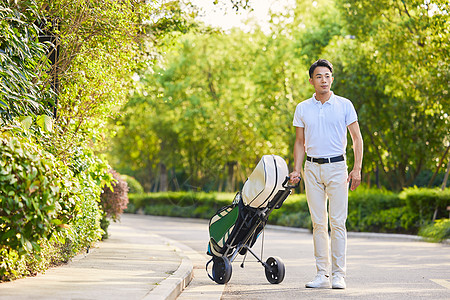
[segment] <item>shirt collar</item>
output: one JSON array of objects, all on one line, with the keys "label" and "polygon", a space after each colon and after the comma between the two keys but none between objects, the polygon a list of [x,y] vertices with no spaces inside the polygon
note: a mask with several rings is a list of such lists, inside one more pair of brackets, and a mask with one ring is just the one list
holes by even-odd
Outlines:
[{"label": "shirt collar", "polygon": [[[326,104],[330,104],[330,105],[334,103],[335,101],[335,95],[333,91],[331,91],[331,95],[328,101],[325,102],[324,105]],[[313,97],[314,103],[317,105],[321,104],[321,102],[315,98],[316,94],[314,92]]]}]

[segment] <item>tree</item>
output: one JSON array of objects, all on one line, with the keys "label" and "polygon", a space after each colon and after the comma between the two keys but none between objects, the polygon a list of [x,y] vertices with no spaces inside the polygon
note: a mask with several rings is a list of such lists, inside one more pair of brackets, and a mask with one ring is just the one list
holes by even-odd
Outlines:
[{"label": "tree", "polygon": [[[312,96],[313,90],[309,84],[307,70],[311,63],[321,57],[328,58],[335,66],[334,92],[352,100],[358,112],[365,142],[364,172],[369,182],[371,173],[381,171],[392,189],[400,189],[411,184],[422,170],[446,165],[445,159],[440,159],[447,145],[448,129],[448,36],[446,7],[443,1],[426,2],[414,1],[344,1],[322,0],[313,2],[298,0],[296,8],[285,13],[272,14],[270,33],[266,35],[256,28],[248,34],[238,30],[225,34],[199,26],[188,34],[179,31],[163,42],[165,57],[159,56],[159,63],[140,69],[138,86],[123,112],[126,116],[119,118],[120,128],[116,140],[115,152],[128,159],[120,161],[121,167],[132,166],[132,171],[144,174],[154,188],[167,177],[181,176],[195,187],[222,189],[224,183],[229,190],[236,190],[236,178],[244,180],[262,154],[273,153],[290,158],[295,135],[292,125],[292,116],[297,103]],[[353,155],[349,143],[348,156],[351,162]],[[136,133],[133,138],[126,131]],[[138,157],[136,165],[132,157]]]},{"label": "tree", "polygon": [[[237,188],[236,183],[243,181],[263,154],[274,153],[286,156],[290,153],[285,136],[291,122],[291,112],[296,107],[292,95],[299,93],[293,80],[297,77],[295,59],[290,60],[286,38],[267,37],[260,32],[246,34],[238,30],[228,35],[209,33],[198,35],[190,34],[182,37],[179,41],[179,46],[168,53],[167,60],[163,67],[154,69],[142,78],[141,82],[146,88],[133,98],[127,106],[125,132],[130,124],[148,124],[149,138],[154,137],[158,142],[158,154],[153,156],[153,166],[163,163],[169,170],[173,169],[186,172],[191,185],[203,188],[211,184],[220,190],[224,184],[227,190],[233,191]],[[128,135],[120,135],[117,144],[128,144]],[[149,139],[143,143],[148,145],[153,142]]]},{"label": "tree", "polygon": [[[352,78],[345,81],[346,85],[356,82],[352,91],[367,90],[372,92],[365,93],[356,92],[354,97],[359,107],[363,131],[370,152],[377,156],[377,164],[389,178],[388,182],[396,189],[410,185],[424,167],[434,167],[445,147],[445,140],[448,135],[448,112],[449,104],[447,83],[450,75],[448,71],[449,57],[448,39],[449,33],[446,23],[448,16],[444,1],[423,2],[417,1],[346,1],[338,5],[346,21],[349,32],[356,38],[352,41],[336,41],[330,45],[344,69],[344,78]],[[347,50],[351,50],[348,56],[343,54]],[[351,73],[356,73],[355,77],[351,77]]]}]

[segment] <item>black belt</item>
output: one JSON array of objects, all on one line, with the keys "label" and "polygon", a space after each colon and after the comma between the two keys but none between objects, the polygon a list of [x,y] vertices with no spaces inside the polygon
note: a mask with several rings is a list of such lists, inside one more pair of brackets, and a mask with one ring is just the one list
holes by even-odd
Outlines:
[{"label": "black belt", "polygon": [[343,161],[345,160],[344,155],[339,155],[341,156],[338,156],[330,158],[314,158],[307,156],[306,159],[311,162],[311,161],[320,164],[331,163]]}]

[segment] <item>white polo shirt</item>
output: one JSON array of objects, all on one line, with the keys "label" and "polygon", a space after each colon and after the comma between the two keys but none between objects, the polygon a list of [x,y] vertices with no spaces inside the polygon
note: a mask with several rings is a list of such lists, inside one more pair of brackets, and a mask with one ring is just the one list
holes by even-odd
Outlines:
[{"label": "white polo shirt", "polygon": [[357,114],[351,101],[345,98],[335,95],[333,92],[330,99],[323,104],[315,98],[315,94],[309,99],[302,102],[297,105],[294,116],[293,123],[295,127],[305,127],[305,146],[307,155],[316,158],[326,158],[333,157],[345,154],[347,143],[347,126],[357,121]]}]

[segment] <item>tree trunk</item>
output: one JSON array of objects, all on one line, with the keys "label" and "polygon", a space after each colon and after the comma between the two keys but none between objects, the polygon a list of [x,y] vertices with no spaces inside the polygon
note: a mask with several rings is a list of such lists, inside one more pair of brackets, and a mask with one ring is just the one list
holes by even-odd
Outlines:
[{"label": "tree trunk", "polygon": [[371,177],[372,173],[370,172],[366,174],[365,174],[367,182],[367,188],[369,188],[370,190],[371,184]]},{"label": "tree trunk", "polygon": [[160,163],[160,174],[159,191],[162,192],[167,192],[168,190],[168,177],[166,165],[164,163]]},{"label": "tree trunk", "polygon": [[175,170],[174,167],[171,171],[172,173],[175,189],[175,191],[180,191],[180,188],[179,183],[177,179]]},{"label": "tree trunk", "polygon": [[235,175],[234,168],[236,164],[235,160],[227,163],[228,172],[227,181],[226,191],[229,192],[234,192],[235,190]]},{"label": "tree trunk", "polygon": [[[450,158],[447,165],[447,167],[446,174],[445,174],[441,188],[442,192],[446,187],[446,186],[450,170]],[[438,204],[436,204],[436,205],[432,220],[434,222],[436,219],[438,211]]]},{"label": "tree trunk", "polygon": [[152,187],[152,192],[154,193],[158,192],[159,181],[160,177],[158,176],[156,176],[155,181]]},{"label": "tree trunk", "polygon": [[146,163],[147,168],[145,173],[144,174],[144,188],[146,192],[155,192],[155,183],[157,180],[157,173],[156,176],[154,171],[156,171],[152,168],[152,164],[147,158]]},{"label": "tree trunk", "polygon": [[219,182],[218,191],[220,194],[223,190],[223,182],[222,178],[219,178]]},{"label": "tree trunk", "polygon": [[238,166],[238,173],[240,177],[240,180],[238,186],[239,187],[245,183],[247,179],[247,176],[245,171],[239,163]]},{"label": "tree trunk", "polygon": [[447,167],[446,174],[445,174],[441,188],[441,190],[444,190],[446,188],[447,182],[449,176],[450,170],[450,158],[447,165]]},{"label": "tree trunk", "polygon": [[429,188],[431,187],[437,175],[438,174],[441,167],[442,163],[450,149],[450,144],[446,149],[440,160],[438,164],[438,166],[432,177],[429,182],[427,186]]},{"label": "tree trunk", "polygon": [[379,173],[379,167],[378,164],[375,171],[376,177],[376,185],[378,189],[381,189],[381,187]]}]

